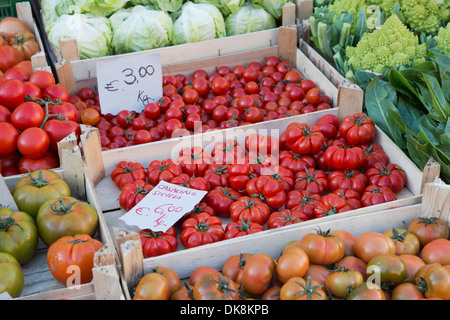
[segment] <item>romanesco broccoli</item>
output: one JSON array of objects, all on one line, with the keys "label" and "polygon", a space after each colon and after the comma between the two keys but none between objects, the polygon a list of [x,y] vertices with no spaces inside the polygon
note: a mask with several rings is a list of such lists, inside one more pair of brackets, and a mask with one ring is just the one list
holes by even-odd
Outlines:
[{"label": "romanesco broccoli", "polygon": [[378,6],[385,16],[385,17],[389,17],[392,13],[394,6],[396,2],[399,2],[399,0],[368,0],[366,1],[367,5],[373,5]]},{"label": "romanesco broccoli", "polygon": [[369,70],[373,72],[381,72],[384,67],[396,67],[424,61],[427,49],[425,44],[419,44],[418,37],[405,26],[400,20],[396,14],[392,14],[380,28],[370,33],[365,33],[361,39],[355,47],[350,46],[346,48],[346,52],[348,63],[356,69],[360,68],[364,70]]},{"label": "romanesco broccoli", "polygon": [[406,24],[418,34],[423,32],[432,35],[436,34],[442,24],[448,22],[450,18],[450,5],[448,1],[436,0],[400,0],[400,10]]},{"label": "romanesco broccoli", "polygon": [[436,47],[442,49],[443,53],[449,55],[450,55],[450,22],[447,24],[445,28],[443,27],[440,28],[437,35],[435,37],[436,43]]},{"label": "romanesco broccoli", "polygon": [[352,33],[356,27],[356,24],[360,10],[366,6],[365,0],[338,0],[330,4],[328,8],[328,12],[335,12],[334,16],[333,17],[333,22],[335,22],[338,18],[341,13],[345,12],[351,14],[353,14],[353,21],[351,29]]}]

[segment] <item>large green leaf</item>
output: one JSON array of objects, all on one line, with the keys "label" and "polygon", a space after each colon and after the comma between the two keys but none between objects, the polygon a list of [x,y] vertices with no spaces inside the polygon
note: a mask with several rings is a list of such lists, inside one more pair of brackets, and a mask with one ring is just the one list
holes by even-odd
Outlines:
[{"label": "large green leaf", "polygon": [[430,94],[431,102],[433,106],[433,110],[432,114],[438,121],[447,122],[450,116],[450,108],[445,97],[439,82],[436,78],[424,73],[423,78],[428,89]]},{"label": "large green leaf", "polygon": [[399,113],[401,117],[404,121],[410,128],[416,132],[418,132],[419,128],[418,127],[418,120],[423,114],[423,112],[410,103],[403,98],[405,97],[400,96],[398,100],[397,107]]},{"label": "large green leaf", "polygon": [[394,103],[396,102],[396,93],[392,86],[389,83],[378,78],[374,78],[368,85],[365,94],[365,107],[369,117],[373,119],[376,124],[397,144],[397,146],[404,150],[406,146],[400,130],[389,116],[388,107],[395,107]]}]

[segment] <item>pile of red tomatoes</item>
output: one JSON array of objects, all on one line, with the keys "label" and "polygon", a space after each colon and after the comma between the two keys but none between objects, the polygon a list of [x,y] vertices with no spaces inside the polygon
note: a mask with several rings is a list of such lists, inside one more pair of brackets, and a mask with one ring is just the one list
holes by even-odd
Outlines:
[{"label": "pile of red tomatoes", "polygon": [[279,137],[267,136],[256,133],[246,136],[242,145],[236,140],[218,141],[210,152],[198,146],[184,148],[175,159],[153,160],[146,169],[141,163],[121,161],[112,172],[111,178],[121,191],[119,199],[122,208],[129,211],[162,180],[173,184],[208,192],[202,201],[164,235],[146,230],[142,231],[144,253],[147,257],[174,251],[178,247],[177,236],[184,247],[189,248],[209,243],[262,231],[348,211],[359,208],[396,200],[406,181],[406,174],[399,166],[391,162],[380,146],[372,141],[376,132],[373,121],[362,112],[347,117],[340,122],[335,115],[325,115],[314,124],[292,122]]}]

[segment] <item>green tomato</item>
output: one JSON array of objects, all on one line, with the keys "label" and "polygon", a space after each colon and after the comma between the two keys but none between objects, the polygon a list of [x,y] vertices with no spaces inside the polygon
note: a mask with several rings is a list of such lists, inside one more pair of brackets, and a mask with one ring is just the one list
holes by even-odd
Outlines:
[{"label": "green tomato", "polygon": [[68,196],[61,196],[45,202],[40,208],[37,215],[36,223],[41,240],[48,246],[63,236],[73,236],[77,234],[87,234],[91,236],[94,236],[98,228],[98,216],[96,211],[92,206],[87,203]]},{"label": "green tomato", "polygon": [[16,258],[18,262],[22,265],[28,262],[33,256],[36,251],[39,237],[37,228],[34,219],[26,213],[21,211],[16,211],[6,208],[0,208],[0,252],[5,252],[10,254]]},{"label": "green tomato", "polygon": [[381,283],[391,283],[395,285],[399,284],[406,280],[407,276],[407,268],[405,263],[399,256],[395,255],[385,254],[376,256],[371,259],[367,265],[367,270],[371,270],[374,275],[379,277]]},{"label": "green tomato", "polygon": [[56,198],[61,195],[71,196],[69,185],[54,171],[38,169],[32,172],[28,175],[18,181],[13,188],[13,197],[19,210],[27,213],[36,219],[38,210],[44,202],[50,199]]},{"label": "green tomato", "polygon": [[24,284],[24,278],[21,267],[19,263],[13,256],[8,253],[0,252],[0,293],[6,292],[13,298],[19,297],[22,292]]}]

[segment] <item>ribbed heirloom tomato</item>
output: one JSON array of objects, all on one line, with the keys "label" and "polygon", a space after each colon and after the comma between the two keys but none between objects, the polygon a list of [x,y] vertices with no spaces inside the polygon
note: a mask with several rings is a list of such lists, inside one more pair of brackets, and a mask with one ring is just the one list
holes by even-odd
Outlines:
[{"label": "ribbed heirloom tomato", "polygon": [[325,139],[318,126],[312,125],[311,126],[305,123],[294,123],[288,126],[285,132],[286,145],[297,154],[314,154],[320,151],[322,145]]},{"label": "ribbed heirloom tomato", "polygon": [[309,258],[307,254],[301,249],[297,247],[294,247],[283,250],[281,256],[277,259],[276,266],[276,270],[275,272],[277,280],[283,284],[287,282],[290,278],[295,277],[303,277],[306,273],[309,267]]},{"label": "ribbed heirloom tomato", "polygon": [[397,197],[395,193],[388,187],[379,187],[375,185],[368,185],[361,197],[361,202],[364,207],[378,204],[392,201],[397,200]]},{"label": "ribbed heirloom tomato", "polygon": [[155,187],[153,185],[149,184],[142,180],[137,180],[133,182],[125,184],[122,188],[119,197],[119,203],[122,208],[127,211],[131,210],[135,206]]},{"label": "ribbed heirloom tomato", "polygon": [[324,289],[324,287],[310,277],[306,279],[299,277],[292,277],[281,287],[280,294],[280,299],[283,300],[329,300],[328,296]]},{"label": "ribbed heirloom tomato", "polygon": [[267,222],[267,227],[270,229],[278,228],[284,226],[298,223],[309,220],[309,217],[304,213],[300,211],[294,211],[287,209],[282,210],[271,213]]},{"label": "ribbed heirloom tomato", "polygon": [[180,164],[175,162],[171,159],[161,160],[153,160],[146,169],[146,173],[148,180],[151,184],[155,186],[162,180],[168,182],[175,177],[182,173],[182,169]]},{"label": "ribbed heirloom tomato", "polygon": [[222,226],[222,221],[218,217],[210,215],[206,213],[201,213],[196,216],[188,219],[183,222],[182,226],[182,230],[180,234],[180,240],[184,247],[189,248],[195,247],[223,240],[224,238],[225,232]]},{"label": "ribbed heirloom tomato", "polygon": [[259,223],[263,225],[268,221],[271,211],[268,205],[261,200],[257,198],[253,198],[248,196],[243,196],[231,204],[230,209],[230,217],[232,221],[237,221],[241,219],[247,220],[250,218],[255,222]]},{"label": "ribbed heirloom tomato", "polygon": [[366,175],[369,179],[370,184],[374,184],[381,187],[388,187],[396,194],[400,192],[403,188],[406,182],[406,175],[404,170],[396,164],[392,163],[385,164],[378,162],[370,168],[366,170]]},{"label": "ribbed heirloom tomato", "polygon": [[344,298],[352,289],[357,287],[362,284],[364,280],[362,275],[359,271],[350,269],[343,267],[333,270],[327,277],[325,283],[325,287],[330,291],[332,295],[338,298]]},{"label": "ribbed heirloom tomato", "polygon": [[131,183],[137,180],[141,180],[146,181],[146,172],[142,164],[136,162],[120,161],[111,173],[111,178],[114,182],[118,188],[122,189],[123,186],[127,183]]},{"label": "ribbed heirloom tomato", "polygon": [[270,207],[270,208],[275,209],[281,208],[286,202],[286,194],[281,183],[276,179],[269,176],[263,175],[249,181],[246,186],[246,190],[247,194],[251,197],[260,199]]},{"label": "ribbed heirloom tomato", "polygon": [[366,115],[362,113],[357,113],[352,115],[346,116],[342,121],[339,128],[339,132],[340,136],[344,137],[349,144],[353,145],[357,145],[366,143],[370,143],[375,135],[375,124],[373,120]]},{"label": "ribbed heirloom tomato", "polygon": [[316,194],[312,194],[305,190],[301,191],[297,190],[291,190],[287,195],[287,199],[285,204],[285,208],[293,211],[297,211],[305,214],[309,219],[313,219],[316,217],[314,211],[315,207],[320,201],[322,195]]},{"label": "ribbed heirloom tomato", "polygon": [[340,189],[349,189],[357,191],[360,195],[364,193],[369,181],[365,174],[357,170],[353,169],[348,169],[344,170],[335,170],[329,173],[328,177],[330,190],[334,192],[335,190]]},{"label": "ribbed heirloom tomato", "polygon": [[216,215],[223,217],[230,217],[230,208],[233,203],[238,200],[241,194],[235,190],[229,187],[222,187],[218,186],[213,189],[207,193],[204,199],[210,207],[212,207]]},{"label": "ribbed heirloom tomato", "polygon": [[324,161],[329,169],[336,169],[341,170],[350,169],[356,169],[364,165],[365,158],[365,154],[363,149],[359,146],[351,146],[340,144],[333,144],[327,148],[323,155]]},{"label": "ribbed heirloom tomato", "polygon": [[294,189],[301,191],[306,190],[312,194],[318,194],[322,195],[326,193],[329,189],[329,179],[325,171],[321,170],[317,170],[314,168],[305,168],[304,171],[300,171],[295,174],[295,182]]},{"label": "ribbed heirloom tomato", "polygon": [[252,234],[266,230],[265,229],[261,224],[251,221],[251,217],[248,220],[244,221],[244,219],[241,219],[237,221],[230,221],[225,228],[225,239],[229,239],[243,236]]},{"label": "ribbed heirloom tomato", "polygon": [[341,197],[334,193],[328,193],[322,197],[317,205],[315,206],[314,211],[316,218],[332,215],[348,211],[353,209],[349,204],[347,200]]},{"label": "ribbed heirloom tomato", "polygon": [[176,251],[178,246],[177,233],[176,229],[173,226],[164,232],[155,232],[148,229],[143,229],[139,233],[143,250],[144,257],[146,258],[158,256]]}]

